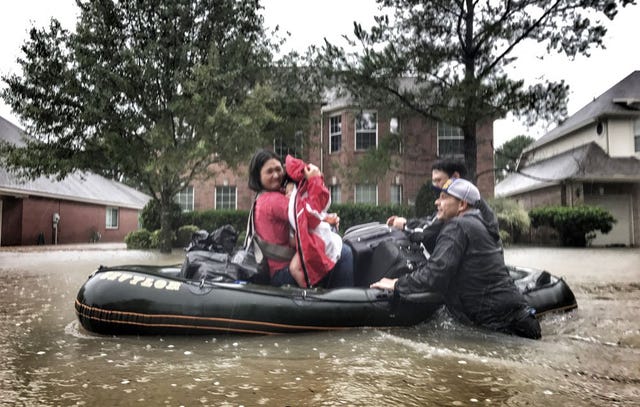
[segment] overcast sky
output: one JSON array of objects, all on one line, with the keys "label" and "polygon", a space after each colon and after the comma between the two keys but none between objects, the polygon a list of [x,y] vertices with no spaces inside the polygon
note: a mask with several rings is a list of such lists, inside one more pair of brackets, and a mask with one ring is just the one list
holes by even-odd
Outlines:
[{"label": "overcast sky", "polygon": [[[510,74],[515,78],[521,78],[532,84],[539,78],[558,80],[564,79],[570,86],[568,110],[570,116],[635,70],[640,70],[640,55],[638,43],[640,39],[640,6],[636,5],[622,10],[613,23],[608,24],[608,32],[605,42],[607,48],[594,50],[590,58],[580,57],[573,62],[562,56],[548,56],[541,60],[523,51]],[[269,28],[278,25],[282,31],[292,33],[285,47],[302,51],[312,44],[321,44],[325,36],[333,42],[341,43],[341,34],[352,34],[353,21],[360,21],[364,26],[370,25],[377,10],[375,0],[263,0],[265,23]],[[41,27],[48,24],[50,18],[55,17],[67,28],[74,28],[77,12],[74,0],[22,0],[3,3],[3,11],[0,15],[0,74],[18,73],[16,58],[31,26]],[[499,146],[509,139],[520,134],[527,134],[539,139],[548,130],[540,126],[528,130],[510,118],[496,121],[494,125],[495,147]],[[4,103],[0,100],[0,116],[19,125],[17,118]]]}]

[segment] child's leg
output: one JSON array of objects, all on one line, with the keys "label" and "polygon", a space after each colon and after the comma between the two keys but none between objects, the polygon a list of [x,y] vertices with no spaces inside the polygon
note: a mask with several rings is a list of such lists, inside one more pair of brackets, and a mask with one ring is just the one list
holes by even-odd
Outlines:
[{"label": "child's leg", "polygon": [[307,285],[304,277],[304,273],[300,259],[299,253],[296,253],[291,260],[289,266],[289,272],[296,282],[300,287],[306,287]]}]

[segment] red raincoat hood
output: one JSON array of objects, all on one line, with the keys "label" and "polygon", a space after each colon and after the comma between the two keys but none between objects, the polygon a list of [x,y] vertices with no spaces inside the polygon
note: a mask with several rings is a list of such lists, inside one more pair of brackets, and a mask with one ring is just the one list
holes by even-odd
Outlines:
[{"label": "red raincoat hood", "polygon": [[303,160],[296,158],[292,157],[291,155],[287,155],[285,159],[285,170],[289,178],[298,183],[304,179],[304,169],[306,164]]}]

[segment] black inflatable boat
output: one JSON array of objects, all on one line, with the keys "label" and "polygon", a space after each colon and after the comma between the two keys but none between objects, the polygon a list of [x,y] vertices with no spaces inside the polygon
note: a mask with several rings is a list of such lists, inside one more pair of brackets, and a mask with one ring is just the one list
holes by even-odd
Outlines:
[{"label": "black inflatable boat", "polygon": [[[79,291],[75,304],[76,313],[82,326],[89,331],[102,334],[127,334],[146,335],[239,333],[256,334],[272,334],[322,330],[336,330],[360,326],[381,327],[414,325],[428,319],[443,303],[438,294],[426,294],[415,298],[415,302],[401,302],[394,298],[392,293],[370,288],[310,289],[279,287],[248,283],[224,283],[189,280],[181,277],[181,267],[137,266],[102,267],[92,274]],[[572,292],[564,281],[544,271],[511,267],[511,272],[516,284],[539,315],[552,311],[569,310],[577,306]]]},{"label": "black inflatable boat", "polygon": [[[237,234],[227,225],[209,234],[204,231],[195,233],[183,265],[162,267],[137,265],[98,268],[80,289],[75,302],[76,313],[83,327],[90,331],[103,334],[193,334],[228,333],[273,334],[320,330],[336,330],[359,326],[382,327],[415,325],[430,318],[443,303],[441,296],[435,293],[423,293],[401,301],[390,292],[368,288],[370,284],[384,277],[392,278],[412,271],[427,261],[423,249],[410,242],[404,234],[379,223],[370,223],[347,230],[342,240],[353,249],[356,287],[335,289],[278,287],[238,280],[257,281],[246,275],[239,277],[237,265],[230,253],[234,250]],[[565,281],[540,270],[510,267],[510,273],[517,286],[538,315],[553,311],[568,310],[577,307],[575,298]]]},{"label": "black inflatable boat", "polygon": [[80,289],[75,303],[76,313],[83,327],[89,331],[105,334],[201,334],[227,332],[255,334],[289,333],[306,331],[343,329],[356,326],[406,326],[416,324],[430,317],[441,304],[441,298],[436,294],[423,296],[416,303],[394,302],[392,293],[375,289],[349,288],[328,290],[291,287],[273,287],[266,285],[247,283],[224,283],[188,280],[180,277],[180,267],[121,266],[97,270]]}]

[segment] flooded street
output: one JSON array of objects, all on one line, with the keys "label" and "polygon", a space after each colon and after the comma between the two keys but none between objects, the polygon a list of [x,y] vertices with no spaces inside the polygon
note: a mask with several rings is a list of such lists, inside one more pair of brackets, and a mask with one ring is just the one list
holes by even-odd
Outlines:
[{"label": "flooded street", "polygon": [[444,313],[417,327],[380,329],[364,328],[336,332],[270,336],[169,336],[165,337],[101,336],[86,332],[78,323],[72,306],[79,288],[98,265],[181,263],[184,254],[161,255],[154,252],[118,250],[0,251],[0,356],[1,406],[259,406],[374,406],[488,406],[640,406],[640,249],[573,249],[508,247],[505,256],[508,264],[545,269],[567,280],[575,294],[580,308],[572,312],[547,316],[541,320],[543,340],[534,341],[476,330],[456,324]]}]

